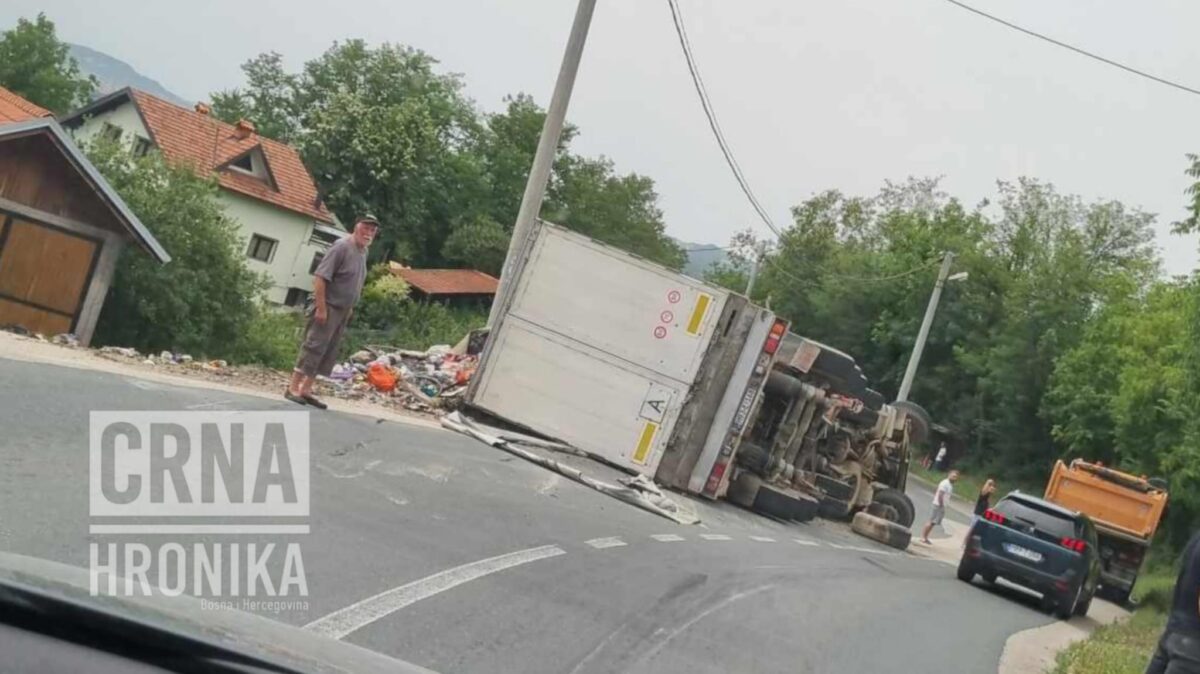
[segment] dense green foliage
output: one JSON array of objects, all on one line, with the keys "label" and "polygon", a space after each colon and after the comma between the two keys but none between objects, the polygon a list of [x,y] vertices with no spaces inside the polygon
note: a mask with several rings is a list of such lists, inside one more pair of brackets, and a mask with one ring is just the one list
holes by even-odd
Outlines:
[{"label": "dense green foliage", "polygon": [[[279,54],[264,54],[244,64],[245,87],[213,94],[213,113],[226,120],[251,119],[262,133],[297,144],[332,210],[347,223],[363,212],[372,212],[387,223],[372,251],[373,259],[395,259],[417,267],[473,267],[495,274],[500,271],[544,119],[544,111],[527,95],[512,96],[501,114],[481,114],[464,94],[460,76],[436,72],[437,61],[420,50],[389,44],[371,47],[359,39],[336,44],[297,73],[286,73]],[[570,126],[564,131],[542,214],[544,218],[678,269],[686,260],[681,250],[666,234],[652,179],[634,174],[620,175],[609,160],[571,154],[569,144],[578,131]]]},{"label": "dense green foliage", "polygon": [[69,55],[69,47],[57,39],[54,23],[39,13],[35,20],[19,19],[15,28],[0,33],[0,85],[38,105],[60,114],[89,101],[97,86],[95,78],[82,74],[75,59]]},{"label": "dense green foliage", "polygon": [[198,177],[187,167],[169,167],[157,152],[133,159],[122,145],[98,140],[87,149],[94,164],[173,258],[165,266],[131,246],[121,257],[94,335],[96,343],[131,346],[148,353],[170,348],[198,355],[222,355],[241,339],[258,312],[259,299],[267,281],[247,269],[236,225],[228,219],[215,198],[217,187],[213,180]]},{"label": "dense green foliage", "polygon": [[[1170,476],[1174,489],[1168,532],[1178,543],[1200,512],[1200,446],[1197,442],[1197,327],[1196,285],[1184,281],[1161,281],[1152,240],[1153,216],[1111,201],[1085,203],[1032,179],[1000,184],[995,200],[970,209],[939,191],[935,181],[912,180],[900,185],[889,184],[874,197],[850,197],[834,191],[819,194],[793,208],[793,221],[762,266],[753,295],[793,321],[793,330],[853,354],[878,390],[894,398],[935,279],[942,250],[956,253],[953,272],[968,271],[968,279],[947,284],[911,396],[956,433],[966,446],[965,464],[979,472],[1006,477],[1009,484],[1043,484],[1055,459],[1080,457],[1099,460],[1139,473]],[[740,291],[745,287],[750,237],[734,238],[735,263],[711,270],[709,279]]]}]

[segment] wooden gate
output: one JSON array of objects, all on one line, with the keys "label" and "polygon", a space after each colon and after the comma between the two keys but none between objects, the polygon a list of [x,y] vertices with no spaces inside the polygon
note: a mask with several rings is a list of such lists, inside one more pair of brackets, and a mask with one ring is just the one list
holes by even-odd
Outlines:
[{"label": "wooden gate", "polygon": [[76,321],[98,258],[101,241],[55,227],[0,214],[0,326],[14,324],[34,332],[50,335],[74,331]]}]

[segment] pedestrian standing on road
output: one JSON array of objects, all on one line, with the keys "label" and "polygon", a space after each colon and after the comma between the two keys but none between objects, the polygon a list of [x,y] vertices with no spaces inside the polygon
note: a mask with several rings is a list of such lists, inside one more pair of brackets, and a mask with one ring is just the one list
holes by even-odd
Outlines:
[{"label": "pedestrian standing on road", "polygon": [[329,376],[336,361],[344,330],[350,319],[365,282],[367,250],[379,230],[379,222],[374,216],[365,215],[357,220],[352,235],[333,244],[323,257],[314,273],[313,282],[314,292],[299,356],[284,398],[300,404],[326,409],[327,405],[311,393],[317,375]]},{"label": "pedestrian standing on road", "polygon": [[988,478],[982,486],[974,508],[974,517],[981,517],[986,510],[990,508],[990,500],[992,495],[996,489],[994,479]]},{"label": "pedestrian standing on road", "polygon": [[1166,627],[1151,661],[1146,670],[1146,674],[1200,674],[1200,532],[1196,532],[1186,546],[1181,559],[1181,567],[1174,590],[1173,600]]},{"label": "pedestrian standing on road", "polygon": [[945,470],[948,451],[944,442],[942,442],[934,460],[934,470],[941,471]]},{"label": "pedestrian standing on road", "polygon": [[942,524],[945,514],[945,509],[953,494],[953,483],[958,480],[959,474],[957,470],[952,470],[938,485],[935,491],[933,499],[930,519],[923,528],[921,542],[932,545],[929,536],[934,527]]}]

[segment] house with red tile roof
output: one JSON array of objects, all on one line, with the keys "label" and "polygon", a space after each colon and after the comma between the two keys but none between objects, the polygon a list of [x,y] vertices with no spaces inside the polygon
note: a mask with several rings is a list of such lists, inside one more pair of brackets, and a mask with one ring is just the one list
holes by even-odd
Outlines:
[{"label": "house with red tile roof", "polygon": [[63,117],[60,121],[82,141],[101,134],[124,143],[135,156],[158,150],[170,164],[191,166],[197,173],[216,177],[224,210],[240,226],[248,267],[267,274],[272,282],[267,299],[277,304],[301,307],[312,290],[312,272],[331,243],[348,234],[322,201],[314,179],[294,147],[258,134],[253,124],[247,121],[231,124],[215,118],[203,102],[187,109],[136,89],[126,87]]},{"label": "house with red tile roof", "polygon": [[0,87],[0,124],[24,121],[52,116],[51,112],[27,100],[7,89]]},{"label": "house with red tile roof", "polygon": [[455,305],[473,304],[485,306],[490,306],[498,287],[498,279],[483,272],[471,269],[414,269],[393,262],[388,265],[391,273],[405,280],[410,288],[410,294],[414,299],[432,301]]}]

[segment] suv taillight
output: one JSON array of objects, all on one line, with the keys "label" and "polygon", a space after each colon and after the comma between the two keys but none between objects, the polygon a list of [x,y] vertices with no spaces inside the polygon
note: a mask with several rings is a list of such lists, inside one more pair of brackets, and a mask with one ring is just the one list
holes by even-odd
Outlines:
[{"label": "suv taillight", "polygon": [[1060,541],[1060,545],[1072,551],[1082,553],[1087,547],[1084,541],[1068,537],[1063,537]]},{"label": "suv taillight", "polygon": [[996,511],[991,509],[986,509],[983,515],[985,520],[998,524],[1004,524],[1006,520],[1005,516]]}]

